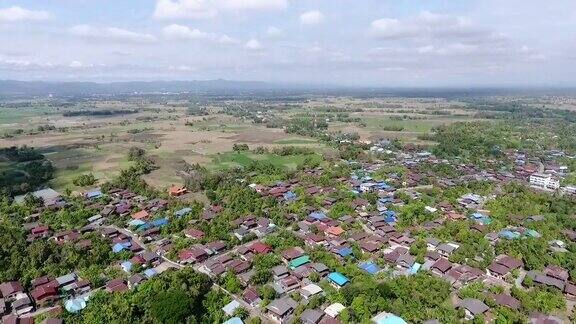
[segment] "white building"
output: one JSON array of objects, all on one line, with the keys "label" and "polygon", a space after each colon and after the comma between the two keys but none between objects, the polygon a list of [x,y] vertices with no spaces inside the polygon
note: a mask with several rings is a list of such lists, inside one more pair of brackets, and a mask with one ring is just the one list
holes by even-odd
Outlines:
[{"label": "white building", "polygon": [[555,191],[556,190],[560,187],[560,183],[558,179],[550,174],[535,173],[530,176],[529,181],[531,186],[536,188]]}]

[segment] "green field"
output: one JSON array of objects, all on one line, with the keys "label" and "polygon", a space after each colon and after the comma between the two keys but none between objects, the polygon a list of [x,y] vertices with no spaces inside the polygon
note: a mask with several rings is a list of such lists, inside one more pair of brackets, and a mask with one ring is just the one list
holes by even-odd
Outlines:
[{"label": "green field", "polygon": [[307,157],[315,157],[320,158],[315,155],[304,155],[282,156],[271,154],[256,154],[244,152],[228,152],[219,154],[213,156],[213,163],[207,167],[214,170],[220,170],[235,167],[243,167],[247,166],[254,161],[265,161],[270,163],[277,167],[287,170],[295,170],[299,164],[301,164]]},{"label": "green field", "polygon": [[291,145],[306,144],[316,144],[319,142],[318,141],[314,139],[298,138],[287,138],[289,139],[284,139],[275,141],[274,143],[277,144]]},{"label": "green field", "polygon": [[46,115],[53,114],[54,112],[53,108],[45,107],[28,107],[24,108],[6,108],[2,109],[2,113],[0,115],[0,124],[4,127],[11,124],[24,123],[30,118],[35,117]]},{"label": "green field", "polygon": [[403,132],[417,132],[424,133],[429,132],[435,127],[439,126],[443,124],[448,124],[460,121],[464,121],[468,119],[460,118],[450,118],[445,116],[438,119],[425,119],[403,120],[395,120],[388,118],[384,117],[366,118],[362,118],[362,121],[366,124],[367,128],[377,130],[382,130],[387,127],[399,126],[403,127]]}]

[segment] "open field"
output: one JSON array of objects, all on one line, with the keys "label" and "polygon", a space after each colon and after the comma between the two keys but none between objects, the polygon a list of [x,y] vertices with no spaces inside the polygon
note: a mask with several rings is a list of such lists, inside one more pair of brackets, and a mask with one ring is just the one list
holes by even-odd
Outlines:
[{"label": "open field", "polygon": [[[235,144],[247,144],[251,150],[259,147],[272,148],[286,146],[308,147],[320,153],[330,149],[316,138],[286,133],[281,127],[267,127],[240,114],[226,112],[231,107],[259,105],[259,102],[216,102],[205,105],[210,113],[198,115],[187,114],[187,102],[177,100],[160,103],[137,100],[117,101],[113,100],[95,101],[75,106],[51,107],[43,103],[28,107],[7,109],[0,119],[0,134],[11,134],[0,139],[0,147],[29,145],[41,149],[57,168],[56,180],[50,184],[59,189],[70,188],[77,191],[71,180],[82,174],[92,172],[101,182],[110,179],[129,164],[126,157],[127,150],[133,146],[143,147],[160,168],[145,176],[145,180],[154,186],[164,188],[182,181],[179,172],[185,163],[192,164],[198,163],[213,171],[236,166],[245,166],[253,160],[265,160],[281,168],[294,169],[301,161],[302,157],[281,157],[268,154],[231,153]],[[441,99],[397,98],[363,99],[339,97],[304,101],[286,108],[277,103],[262,108],[255,114],[270,118],[289,120],[294,117],[325,116],[329,121],[328,131],[339,131],[347,133],[356,133],[364,140],[375,140],[379,138],[399,138],[406,142],[428,145],[433,143],[418,139],[421,135],[426,134],[439,125],[461,121],[472,120],[473,111],[463,109],[463,103]],[[86,111],[131,111],[127,113],[94,116],[85,114],[69,116],[70,112]],[[336,114],[345,114],[351,120],[343,121],[335,120]],[[53,128],[42,129],[47,125]]]}]

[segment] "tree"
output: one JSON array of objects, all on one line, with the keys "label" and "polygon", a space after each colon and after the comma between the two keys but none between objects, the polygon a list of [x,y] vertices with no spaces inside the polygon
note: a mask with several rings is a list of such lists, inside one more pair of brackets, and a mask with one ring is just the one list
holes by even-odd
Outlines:
[{"label": "tree", "polygon": [[150,313],[151,317],[162,323],[183,323],[187,317],[191,315],[192,301],[186,292],[178,288],[174,288],[167,291],[161,291],[156,294],[151,302]]},{"label": "tree", "polygon": [[233,151],[239,152],[242,151],[247,151],[249,150],[249,146],[246,144],[241,144],[235,143],[233,146]]},{"label": "tree", "polygon": [[93,174],[91,173],[87,173],[89,174],[84,174],[80,175],[74,179],[73,180],[73,184],[77,186],[81,186],[81,187],[93,185],[97,181]]}]

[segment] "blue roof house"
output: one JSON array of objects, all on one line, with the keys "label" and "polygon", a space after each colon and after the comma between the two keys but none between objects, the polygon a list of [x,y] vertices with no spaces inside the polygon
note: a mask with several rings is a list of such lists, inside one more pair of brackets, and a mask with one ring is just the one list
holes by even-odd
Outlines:
[{"label": "blue roof house", "polygon": [[168,220],[167,218],[160,218],[155,220],[150,223],[152,227],[162,227],[167,225],[169,221]]},{"label": "blue roof house", "polygon": [[233,317],[229,319],[222,324],[243,324],[244,322],[238,317]]},{"label": "blue roof house", "polygon": [[316,211],[309,214],[310,217],[315,219],[317,220],[321,220],[327,217],[323,212]]},{"label": "blue roof house", "polygon": [[488,225],[492,222],[491,221],[490,217],[479,212],[476,212],[471,215],[471,217],[472,219],[477,222],[483,225]]},{"label": "blue roof house", "polygon": [[336,253],[341,257],[346,257],[352,255],[353,251],[351,247],[342,247],[338,249],[337,248]]},{"label": "blue roof house", "polygon": [[372,275],[376,274],[377,273],[381,270],[380,269],[377,264],[372,261],[365,261],[367,262],[363,262],[358,265],[360,269],[361,269]]},{"label": "blue roof house", "polygon": [[146,269],[143,273],[147,278],[150,278],[158,274],[157,271],[152,268],[148,268],[150,269]]},{"label": "blue roof house", "polygon": [[112,250],[114,253],[118,253],[126,249],[131,246],[131,243],[129,242],[125,242],[121,243],[117,243],[113,245]]},{"label": "blue roof house", "polygon": [[130,261],[125,261],[121,263],[121,267],[124,272],[130,273],[131,269],[132,269],[133,263]]},{"label": "blue roof house", "polygon": [[138,227],[143,225],[147,223],[146,222],[138,219],[135,219],[128,222],[128,224],[129,226]]},{"label": "blue roof house", "polygon": [[297,196],[294,192],[290,191],[287,191],[283,196],[284,200],[290,202],[296,200]]},{"label": "blue roof house", "polygon": [[333,272],[329,274],[327,278],[331,285],[335,287],[337,289],[339,289],[344,286],[349,282],[349,279],[340,273],[338,272]]},{"label": "blue roof house", "polygon": [[192,211],[192,209],[190,207],[186,207],[174,212],[174,215],[177,217],[182,217],[186,215]]},{"label": "blue roof house", "polygon": [[93,191],[89,191],[86,193],[86,197],[89,199],[97,199],[103,196],[103,193],[99,190],[91,190]]},{"label": "blue roof house", "polygon": [[503,238],[511,240],[520,238],[520,233],[516,231],[508,230],[501,230],[498,235]]}]

